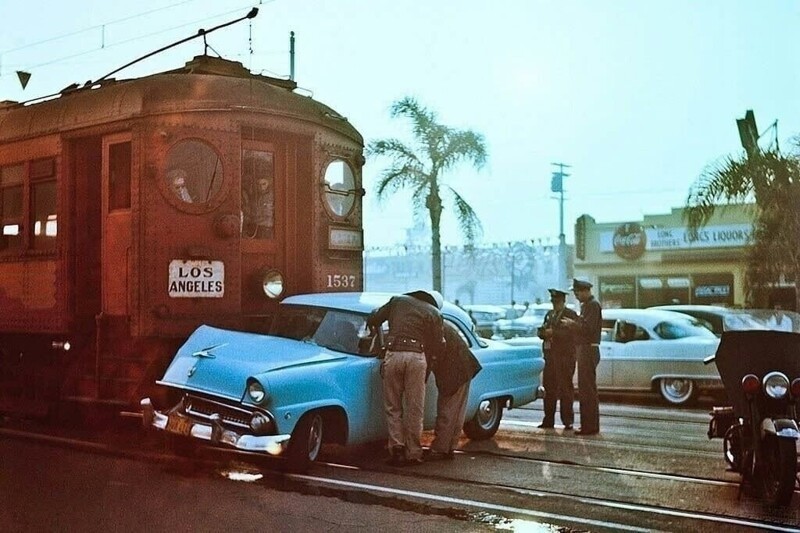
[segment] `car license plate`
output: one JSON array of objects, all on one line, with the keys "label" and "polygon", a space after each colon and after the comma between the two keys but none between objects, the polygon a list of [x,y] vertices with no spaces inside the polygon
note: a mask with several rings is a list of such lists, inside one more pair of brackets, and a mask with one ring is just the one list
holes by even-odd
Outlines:
[{"label": "car license plate", "polygon": [[172,433],[184,436],[188,436],[191,434],[192,422],[187,418],[174,415],[169,417],[166,427],[166,431]]}]

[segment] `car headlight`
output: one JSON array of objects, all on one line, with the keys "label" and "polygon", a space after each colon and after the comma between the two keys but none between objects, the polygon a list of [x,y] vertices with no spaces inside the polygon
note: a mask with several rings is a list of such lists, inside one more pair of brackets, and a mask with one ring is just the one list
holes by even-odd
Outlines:
[{"label": "car headlight", "polygon": [[262,384],[255,380],[253,380],[248,383],[247,392],[249,397],[253,402],[257,403],[261,403],[266,397],[266,391]]},{"label": "car headlight", "polygon": [[790,383],[788,377],[782,373],[777,371],[775,372],[771,372],[764,377],[763,382],[764,392],[770,397],[774,399],[780,399],[785,397],[789,391]]}]

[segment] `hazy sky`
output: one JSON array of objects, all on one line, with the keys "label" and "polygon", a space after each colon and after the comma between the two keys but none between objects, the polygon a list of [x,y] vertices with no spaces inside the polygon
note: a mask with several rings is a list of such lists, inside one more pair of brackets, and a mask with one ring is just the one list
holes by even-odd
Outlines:
[{"label": "hazy sky", "polygon": [[[484,134],[490,161],[480,173],[463,166],[445,177],[473,206],[484,224],[484,242],[558,238],[559,207],[549,190],[553,161],[571,165],[565,184],[565,234],[571,243],[573,220],[585,212],[600,222],[640,220],[644,214],[665,213],[684,204],[688,189],[706,165],[741,149],[734,120],[753,108],[761,132],[776,120],[782,149],[800,130],[800,3],[790,0],[581,0],[492,0],[275,0],[263,3],[234,0],[140,0],[136,2],[76,0],[0,1],[0,100],[26,100],[58,91],[71,83],[95,80],[139,56],[187,36],[246,14],[251,6],[261,7],[257,18],[210,34],[208,42],[221,56],[237,60],[256,72],[283,77],[289,74],[288,32],[296,32],[296,82],[309,94],[344,114],[368,140],[389,136],[410,140],[407,123],[389,118],[390,103],[409,94],[434,111],[444,124]],[[386,161],[369,160],[364,168],[366,246],[383,246],[402,241],[412,218],[407,197],[399,195],[379,205],[373,192],[377,175]],[[132,77],[177,67],[203,51],[202,39],[197,39],[121,72],[118,77]],[[443,242],[457,245],[461,239],[446,213]],[[28,88],[22,91],[15,70],[32,72]],[[762,146],[768,146],[772,133],[762,137]]]}]

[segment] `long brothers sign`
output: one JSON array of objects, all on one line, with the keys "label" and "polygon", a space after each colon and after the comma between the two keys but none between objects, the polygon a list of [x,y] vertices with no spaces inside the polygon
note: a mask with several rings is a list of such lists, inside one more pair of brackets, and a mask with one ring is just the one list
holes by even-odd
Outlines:
[{"label": "long brothers sign", "polygon": [[224,296],[224,263],[220,261],[190,260],[172,260],[169,265],[169,297],[174,298],[220,298]]},{"label": "long brothers sign", "polygon": [[[731,247],[741,247],[749,245],[752,235],[752,226],[748,224],[733,224],[729,225],[707,226],[698,230],[697,239],[690,239],[688,230],[684,227],[664,228],[643,228],[646,237],[646,251],[655,251]],[[599,246],[600,252],[614,252],[614,231],[607,231],[600,234]]]}]

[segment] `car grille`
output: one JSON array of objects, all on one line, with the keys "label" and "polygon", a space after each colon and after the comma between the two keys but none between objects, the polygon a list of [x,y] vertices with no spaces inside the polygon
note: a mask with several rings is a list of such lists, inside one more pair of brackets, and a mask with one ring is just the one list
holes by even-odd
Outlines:
[{"label": "car grille", "polygon": [[222,423],[227,426],[240,430],[250,428],[250,421],[252,417],[252,411],[242,408],[233,406],[206,398],[191,395],[187,395],[184,400],[184,407],[187,414],[193,417],[209,421],[212,414],[218,414],[221,418]]}]

